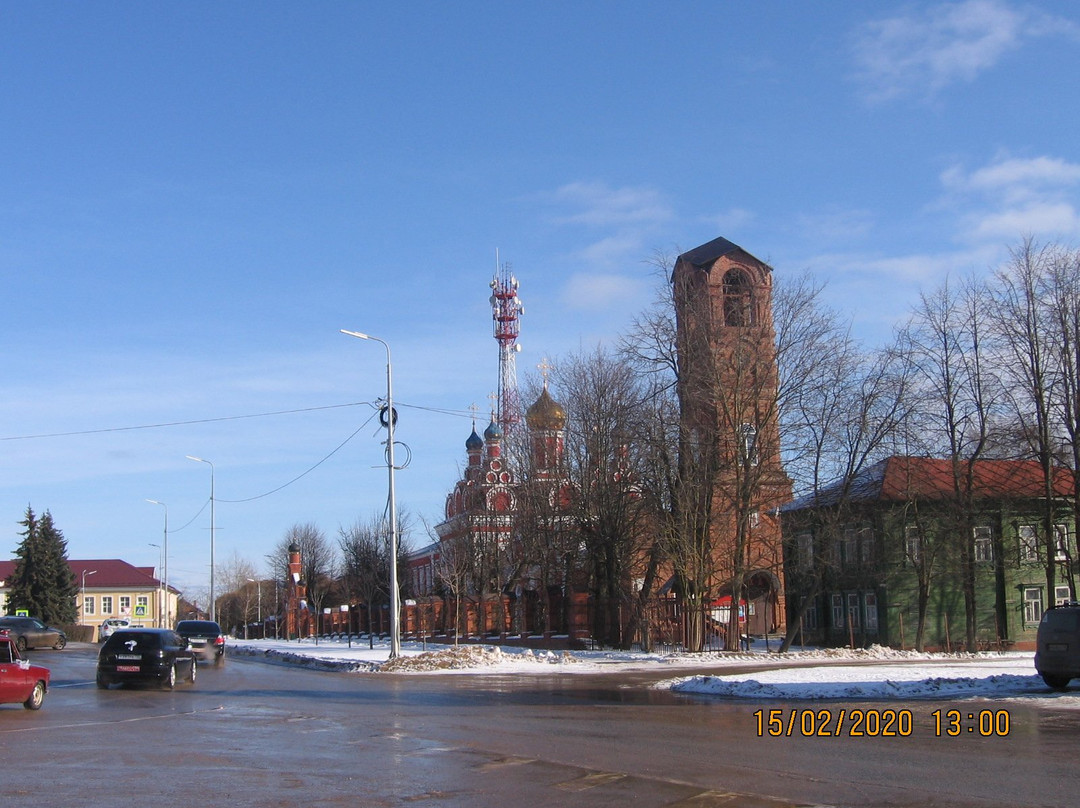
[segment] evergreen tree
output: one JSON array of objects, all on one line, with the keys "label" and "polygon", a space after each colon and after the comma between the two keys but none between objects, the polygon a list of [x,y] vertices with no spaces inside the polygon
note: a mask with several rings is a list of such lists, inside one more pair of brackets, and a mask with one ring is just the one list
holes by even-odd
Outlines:
[{"label": "evergreen tree", "polygon": [[15,569],[9,583],[7,606],[8,613],[12,614],[22,608],[47,623],[75,623],[76,617],[77,582],[67,562],[67,545],[62,533],[54,524],[51,514],[47,511],[39,518],[28,505],[24,519],[19,524],[25,528],[20,534],[23,538],[15,552],[16,560]]}]

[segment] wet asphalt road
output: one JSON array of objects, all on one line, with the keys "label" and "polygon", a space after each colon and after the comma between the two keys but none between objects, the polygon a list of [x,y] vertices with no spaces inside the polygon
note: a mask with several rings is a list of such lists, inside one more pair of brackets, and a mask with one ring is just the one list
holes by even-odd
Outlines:
[{"label": "wet asphalt road", "polygon": [[73,644],[66,651],[33,651],[33,662],[52,668],[53,686],[40,713],[14,705],[0,706],[0,805],[133,807],[137,805],[316,806],[672,806],[702,808],[714,806],[1064,806],[1080,804],[1080,768],[1074,764],[1080,736],[1080,714],[997,702],[976,705],[1009,712],[1009,736],[984,738],[976,732],[936,738],[931,711],[965,704],[926,702],[882,705],[815,704],[816,710],[909,708],[913,719],[909,737],[759,736],[756,709],[776,709],[785,720],[807,704],[741,702],[681,697],[647,687],[650,677],[603,674],[524,676],[330,674],[231,657],[222,669],[200,668],[197,685],[168,692],[150,688],[97,690],[93,682],[96,646]]}]

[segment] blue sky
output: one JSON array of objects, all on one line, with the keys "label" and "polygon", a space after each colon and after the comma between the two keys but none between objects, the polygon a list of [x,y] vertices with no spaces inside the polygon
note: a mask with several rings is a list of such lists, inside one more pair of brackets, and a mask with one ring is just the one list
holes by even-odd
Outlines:
[{"label": "blue sky", "polygon": [[24,508],[49,509],[68,540],[70,558],[118,557],[156,566],[164,513],[146,498],[169,506],[171,580],[186,589],[206,588],[209,560],[209,467],[184,458],[194,454],[215,463],[217,561],[237,555],[258,564],[294,523],[314,522],[329,535],[384,508],[387,475],[369,403],[386,392],[383,346],[342,336],[342,328],[375,334],[392,346],[399,437],[412,451],[411,465],[397,475],[398,503],[433,525],[461,468],[472,403],[486,412],[499,370],[487,299],[497,253],[514,267],[524,304],[518,376],[533,374],[539,361],[613,339],[653,297],[652,254],[676,254],[722,235],[772,264],[778,276],[812,272],[869,345],[879,344],[919,296],[951,272],[987,271],[1026,236],[1075,244],[1080,216],[1079,12],[1072,3],[976,0],[958,3],[258,3],[5,4],[0,10],[0,375],[0,553],[14,550]]}]

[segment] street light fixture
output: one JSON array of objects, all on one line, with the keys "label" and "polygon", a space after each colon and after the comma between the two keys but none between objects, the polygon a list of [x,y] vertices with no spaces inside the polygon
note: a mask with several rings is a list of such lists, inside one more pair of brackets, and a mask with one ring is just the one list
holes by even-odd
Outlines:
[{"label": "street light fixture", "polygon": [[215,507],[214,484],[214,466],[211,461],[198,457],[187,455],[187,459],[208,464],[211,468],[210,518],[211,522],[210,531],[210,589],[209,620],[216,622],[215,574]]},{"label": "street light fixture", "polygon": [[81,574],[81,601],[80,614],[83,625],[85,623],[85,590],[86,586],[85,582],[88,575],[92,575],[97,573],[97,570],[88,571],[84,568]]},{"label": "street light fixture", "polygon": [[341,333],[361,339],[378,342],[384,346],[386,352],[387,368],[387,402],[385,422],[388,432],[387,444],[388,490],[388,502],[390,525],[390,599],[391,659],[400,656],[400,609],[397,573],[398,533],[395,496],[394,429],[395,414],[392,398],[392,368],[390,347],[384,340],[364,333],[341,329]]},{"label": "street light fixture", "polygon": [[168,601],[169,596],[168,591],[168,509],[166,503],[151,499],[145,499],[148,503],[160,505],[164,508],[164,532],[162,553],[163,559],[162,569],[163,587],[163,602],[160,604],[159,613],[163,614],[162,621],[159,625],[164,628],[171,624],[171,619],[169,614]]}]

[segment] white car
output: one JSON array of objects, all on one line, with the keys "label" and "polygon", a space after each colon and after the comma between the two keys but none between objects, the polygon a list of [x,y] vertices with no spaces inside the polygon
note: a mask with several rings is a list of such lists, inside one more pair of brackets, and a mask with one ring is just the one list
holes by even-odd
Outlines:
[{"label": "white car", "polygon": [[126,618],[107,618],[101,625],[99,629],[99,637],[102,641],[106,639],[119,629],[128,628],[132,627],[131,621]]}]

